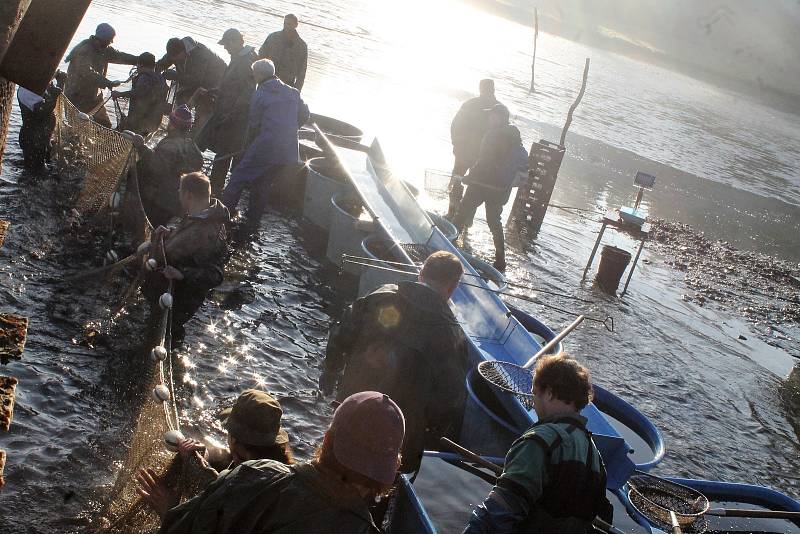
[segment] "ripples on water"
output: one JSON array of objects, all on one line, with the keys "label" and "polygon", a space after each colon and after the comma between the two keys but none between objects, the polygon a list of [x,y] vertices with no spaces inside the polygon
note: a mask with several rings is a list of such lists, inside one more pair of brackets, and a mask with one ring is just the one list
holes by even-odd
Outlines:
[{"label": "ripples on water", "polygon": [[[583,56],[593,56],[588,93],[576,117],[554,202],[603,210],[629,200],[632,171],[656,167],[661,187],[646,198],[651,213],[682,218],[713,235],[784,253],[788,231],[773,226],[776,219],[796,227],[798,219],[793,208],[740,191],[746,189],[797,202],[797,119],[687,78],[544,34],[540,36],[536,96],[526,98],[530,30],[447,2],[426,5],[430,20],[416,20],[414,6],[356,1],[343,6],[312,2],[302,7],[281,1],[270,8],[350,31],[369,32],[368,40],[301,26],[312,52],[306,98],[313,108],[377,131],[398,169],[420,185],[426,167],[446,168],[450,163],[447,127],[454,111],[482,76],[495,75],[502,98],[513,104],[524,139],[553,138],[578,85]],[[508,275],[514,281],[567,292],[598,301],[583,311],[616,318],[616,334],[587,323],[567,340],[571,351],[588,364],[598,382],[640,408],[664,431],[668,453],[659,473],[763,483],[800,496],[797,410],[781,381],[793,364],[786,354],[748,336],[749,342],[736,339],[749,326],[728,314],[682,302],[682,278],[648,250],[624,302],[613,300],[577,283],[598,227],[587,217],[552,209],[538,238],[531,246],[512,245]],[[8,451],[7,486],[0,498],[0,530],[7,532],[62,532],[81,529],[77,516],[96,509],[122,458],[141,390],[138,378],[147,353],[138,349],[143,312],[136,312],[90,348],[82,335],[84,323],[104,317],[115,299],[103,288],[54,292],[54,283],[64,272],[86,267],[103,252],[65,238],[59,193],[66,189],[64,182],[19,174],[15,121],[1,186],[0,216],[13,224],[1,253],[0,289],[5,309],[31,316],[25,359],[2,370],[20,377],[19,402],[12,430],[0,443]],[[186,346],[180,350],[178,398],[187,431],[224,440],[216,414],[245,387],[263,387],[277,394],[285,408],[286,423],[300,457],[310,456],[332,411],[315,389],[329,322],[342,304],[337,291],[346,286],[324,259],[324,243],[304,224],[281,213],[267,215],[256,238],[237,243],[222,286],[187,326]],[[165,8],[161,0],[96,0],[76,37],[84,37],[102,19],[116,24],[120,49],[157,51],[172,34],[192,34],[211,45],[223,26],[241,26],[253,45],[278,26],[277,18],[257,17],[230,3],[182,0]],[[468,242],[478,253],[491,258],[491,244],[480,214]],[[516,302],[557,329],[571,318],[540,306]],[[477,27],[502,31],[494,44],[473,38]],[[631,249],[634,243],[623,236],[609,235],[607,242]],[[463,16],[457,25],[441,24],[443,15]],[[737,186],[713,185],[686,172]],[[575,308],[574,301],[554,299],[560,307]],[[409,40],[409,29],[415,20],[420,26]]]}]

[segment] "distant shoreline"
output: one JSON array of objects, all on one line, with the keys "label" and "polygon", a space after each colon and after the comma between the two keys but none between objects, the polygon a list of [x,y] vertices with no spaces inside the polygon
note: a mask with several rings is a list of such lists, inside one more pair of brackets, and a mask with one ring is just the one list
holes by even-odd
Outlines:
[{"label": "distant shoreline", "polygon": [[[572,41],[615,53],[639,61],[656,65],[713,85],[721,89],[735,91],[753,99],[760,103],[784,112],[800,114],[800,94],[788,93],[775,88],[750,82],[707,70],[700,66],[689,63],[678,58],[650,50],[627,41],[568,25],[545,14],[540,14],[540,31]],[[462,2],[532,28],[533,13],[531,9],[509,5],[498,0],[461,0]]]}]

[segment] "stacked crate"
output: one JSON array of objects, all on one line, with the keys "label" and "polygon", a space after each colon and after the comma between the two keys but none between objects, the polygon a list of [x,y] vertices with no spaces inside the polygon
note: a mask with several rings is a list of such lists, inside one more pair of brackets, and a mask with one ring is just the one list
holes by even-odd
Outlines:
[{"label": "stacked crate", "polygon": [[532,144],[530,151],[528,180],[519,187],[511,212],[511,222],[523,231],[534,234],[538,233],[545,215],[553,191],[564,153],[566,148],[545,140]]}]

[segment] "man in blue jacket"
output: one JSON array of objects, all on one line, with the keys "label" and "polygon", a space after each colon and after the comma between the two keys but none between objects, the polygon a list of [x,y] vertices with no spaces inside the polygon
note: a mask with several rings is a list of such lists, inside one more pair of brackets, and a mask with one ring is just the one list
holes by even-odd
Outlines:
[{"label": "man in blue jacket", "polygon": [[250,202],[248,214],[251,224],[257,224],[265,208],[267,191],[273,180],[289,166],[299,162],[298,129],[309,119],[309,111],[298,90],[280,81],[275,75],[275,67],[270,60],[262,59],[253,63],[252,70],[258,86],[251,99],[248,128],[248,144],[244,156],[232,173],[229,181],[223,192],[222,201],[233,213],[245,187],[250,187]]},{"label": "man in blue jacket", "polygon": [[510,195],[517,173],[527,168],[528,154],[522,145],[519,129],[509,124],[510,112],[503,104],[496,104],[489,113],[489,128],[482,140],[477,160],[464,181],[468,187],[454,219],[453,223],[460,232],[471,222],[478,207],[485,203],[486,217],[487,223],[492,234],[495,247],[495,257],[494,266],[502,272],[506,268],[503,229],[501,219],[502,210]]}]

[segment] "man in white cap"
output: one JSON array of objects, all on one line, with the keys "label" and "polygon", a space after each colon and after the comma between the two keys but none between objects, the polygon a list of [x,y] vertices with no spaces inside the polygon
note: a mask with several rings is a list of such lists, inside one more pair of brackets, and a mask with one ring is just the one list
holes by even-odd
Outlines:
[{"label": "man in white cap", "polygon": [[298,129],[309,119],[309,111],[298,90],[284,83],[275,76],[275,67],[270,60],[263,59],[252,63],[252,70],[258,87],[251,98],[247,147],[242,159],[234,169],[222,196],[223,202],[233,213],[246,186],[250,188],[250,207],[248,214],[251,225],[257,225],[266,205],[266,193],[273,180],[288,167],[299,162]]},{"label": "man in white cap", "polygon": [[65,95],[81,112],[94,114],[93,118],[97,123],[110,128],[111,122],[104,106],[101,91],[106,88],[111,89],[118,86],[120,82],[111,81],[106,76],[109,63],[136,65],[138,60],[138,56],[118,51],[110,46],[116,35],[114,28],[106,23],[101,23],[97,27],[94,35],[76,45],[65,59],[68,65]]}]

